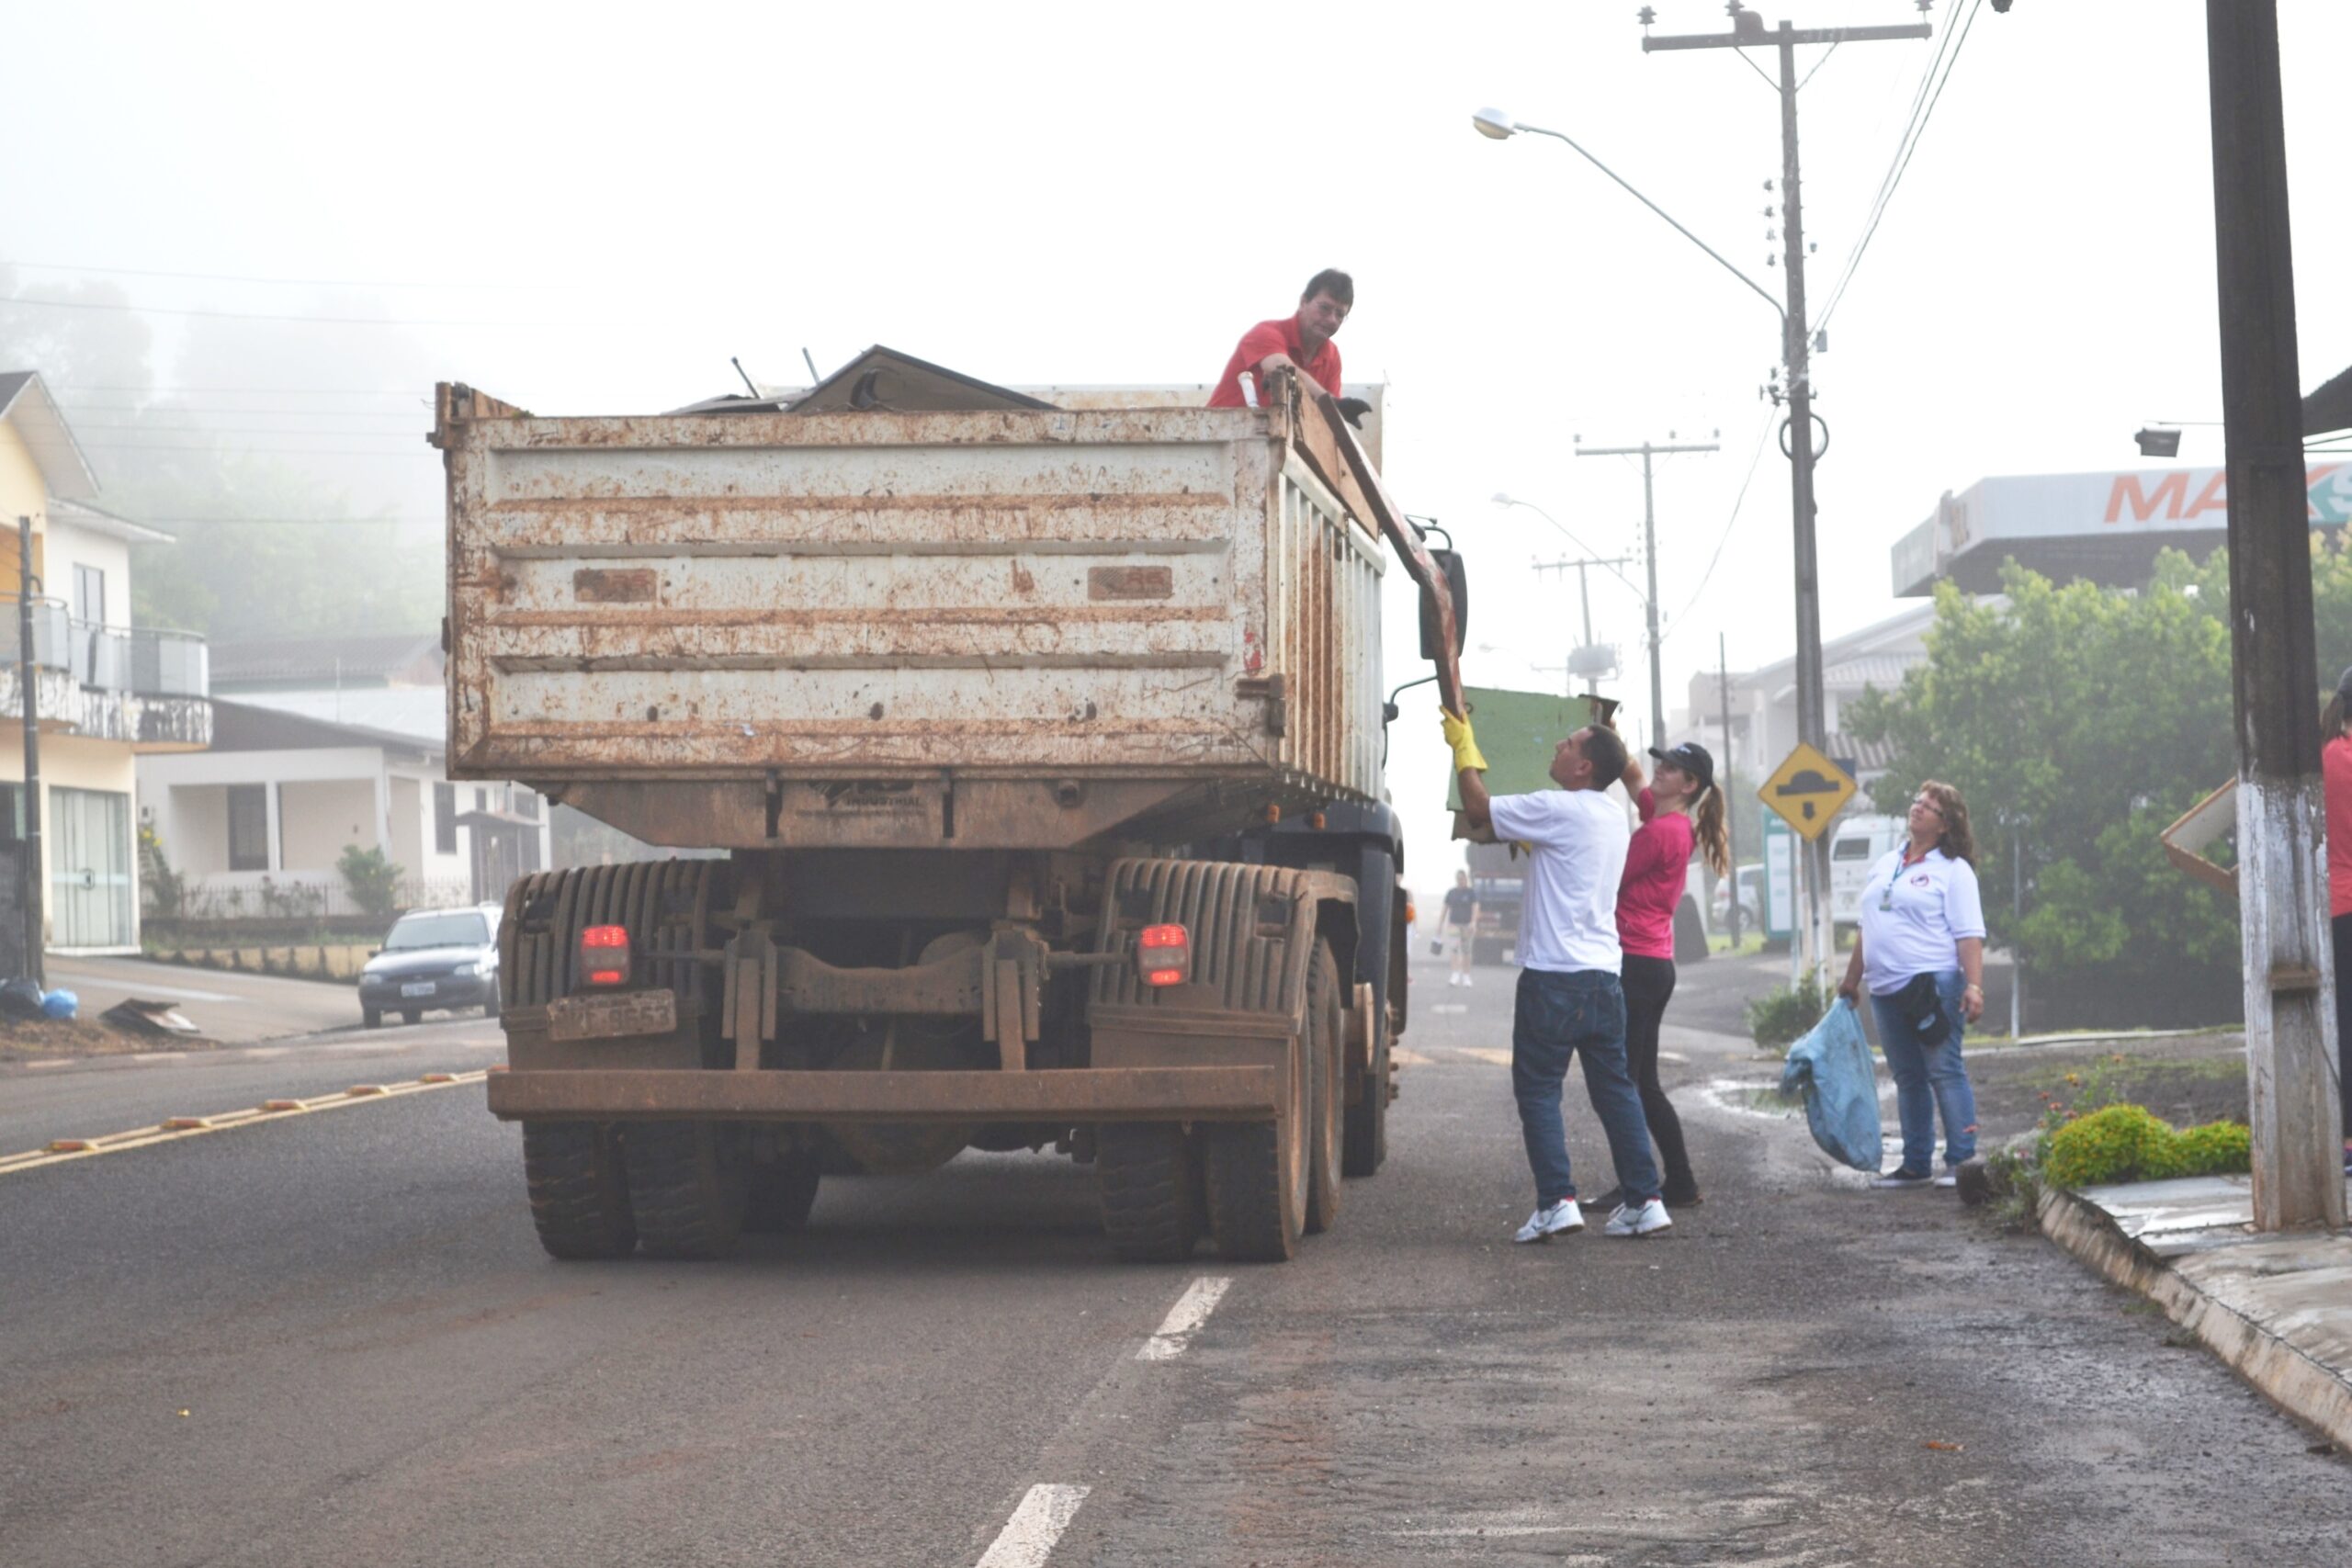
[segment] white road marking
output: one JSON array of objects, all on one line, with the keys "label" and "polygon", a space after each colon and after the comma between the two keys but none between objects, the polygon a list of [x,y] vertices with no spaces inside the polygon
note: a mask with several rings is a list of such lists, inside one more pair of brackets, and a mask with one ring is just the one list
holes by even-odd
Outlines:
[{"label": "white road marking", "polygon": [[1465,1014],[1469,1010],[1467,1004],[1434,1004],[1428,1010],[1433,1014]]},{"label": "white road marking", "polygon": [[1157,1331],[1138,1350],[1136,1359],[1144,1360],[1166,1360],[1180,1356],[1233,1282],[1229,1277],[1204,1277],[1195,1280],[1180,1297]]},{"label": "white road marking", "polygon": [[976,1568],[1041,1568],[1091,1489],[1083,1485],[1041,1483],[1031,1487],[985,1554],[978,1561]]},{"label": "white road marking", "polygon": [[1662,1049],[1657,1053],[1658,1060],[1683,1064],[1687,1064],[1690,1059],[1687,1055],[1680,1053]]},{"label": "white road marking", "polygon": [[156,984],[142,979],[128,980],[119,977],[71,971],[51,971],[51,979],[70,980],[127,991],[135,996],[157,996],[194,1001],[249,1004],[251,999],[222,993]]}]

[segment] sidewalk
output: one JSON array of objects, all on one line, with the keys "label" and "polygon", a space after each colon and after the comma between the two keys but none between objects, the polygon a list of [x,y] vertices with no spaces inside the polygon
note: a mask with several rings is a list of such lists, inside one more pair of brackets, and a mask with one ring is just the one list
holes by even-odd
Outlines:
[{"label": "sidewalk", "polygon": [[358,1026],[360,1012],[356,991],[347,984],[165,964],[141,958],[51,953],[44,959],[48,985],[76,992],[83,1019],[93,1019],[122,999],[136,998],[174,1002],[210,1040],[235,1045]]},{"label": "sidewalk", "polygon": [[2324,1432],[2340,1449],[2352,1450],[2352,1235],[2309,1233],[2263,1236],[2251,1230],[2251,1180],[2239,1175],[2043,1192],[2039,1212],[2043,1231],[2108,1279],[2144,1294],[2283,1409]]}]

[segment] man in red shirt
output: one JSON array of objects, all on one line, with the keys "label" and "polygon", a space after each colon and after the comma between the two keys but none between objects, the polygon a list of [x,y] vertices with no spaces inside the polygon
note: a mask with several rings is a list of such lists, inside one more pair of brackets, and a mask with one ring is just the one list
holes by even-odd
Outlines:
[{"label": "man in red shirt", "polygon": [[1259,323],[1242,337],[1207,401],[1212,408],[1238,408],[1247,406],[1238,380],[1245,372],[1253,374],[1262,393],[1263,377],[1285,367],[1302,371],[1337,398],[1341,390],[1340,355],[1332,339],[1352,307],[1352,280],[1347,273],[1327,268],[1309,279],[1295,315]]}]

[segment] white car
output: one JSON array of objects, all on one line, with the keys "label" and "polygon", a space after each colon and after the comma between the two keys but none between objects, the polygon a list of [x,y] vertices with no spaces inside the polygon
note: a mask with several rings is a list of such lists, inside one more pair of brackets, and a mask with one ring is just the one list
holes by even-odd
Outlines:
[{"label": "white car", "polygon": [[1761,863],[1750,863],[1736,867],[1735,876],[1717,879],[1711,906],[1713,929],[1727,931],[1729,928],[1731,889],[1736,879],[1739,891],[1741,933],[1761,930],[1765,868]]}]

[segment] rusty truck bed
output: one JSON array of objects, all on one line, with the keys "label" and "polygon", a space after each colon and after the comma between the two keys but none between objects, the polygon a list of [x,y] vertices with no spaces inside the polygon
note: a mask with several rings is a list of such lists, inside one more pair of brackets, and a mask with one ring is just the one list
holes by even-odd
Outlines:
[{"label": "rusty truck bed", "polygon": [[436,439],[447,456],[450,526],[450,768],[453,777],[521,778],[658,842],[737,848],[954,841],[959,846],[1048,847],[1096,837],[1156,810],[1258,812],[1267,801],[1378,797],[1382,542],[1302,457],[1280,411],[1198,408],[533,418],[461,387],[443,387]]}]

